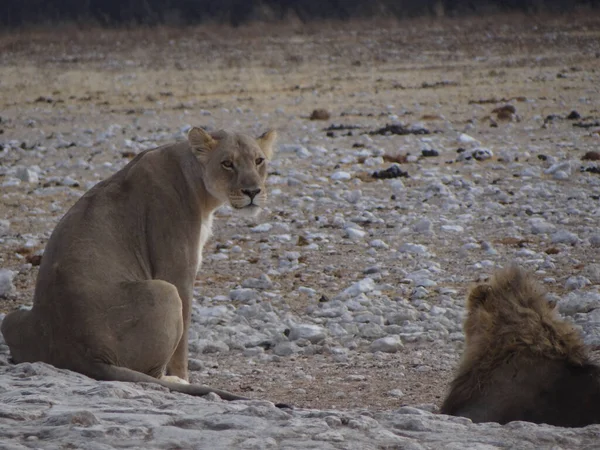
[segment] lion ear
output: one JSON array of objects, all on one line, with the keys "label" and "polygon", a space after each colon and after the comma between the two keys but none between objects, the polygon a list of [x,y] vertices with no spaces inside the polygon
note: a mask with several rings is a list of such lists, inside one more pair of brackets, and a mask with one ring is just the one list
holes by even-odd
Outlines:
[{"label": "lion ear", "polygon": [[492,291],[492,287],[488,284],[481,284],[473,288],[469,294],[467,302],[469,309],[481,306],[485,306],[486,301],[489,295]]},{"label": "lion ear", "polygon": [[270,130],[261,135],[257,140],[258,144],[267,158],[271,159],[274,152],[274,144],[277,137],[277,134],[275,130]]},{"label": "lion ear", "polygon": [[216,147],[217,141],[203,129],[198,127],[194,127],[189,130],[187,137],[189,143],[195,154],[200,155],[204,154],[210,151]]}]

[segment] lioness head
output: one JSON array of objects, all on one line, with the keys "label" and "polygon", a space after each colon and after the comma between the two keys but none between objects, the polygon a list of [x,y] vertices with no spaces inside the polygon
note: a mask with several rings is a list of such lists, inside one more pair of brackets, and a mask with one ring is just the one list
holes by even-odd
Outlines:
[{"label": "lioness head", "polygon": [[273,153],[273,145],[276,138],[276,131],[269,131],[256,139],[243,134],[221,131],[211,134],[200,128],[192,128],[188,133],[188,141],[193,151],[204,169],[203,177],[206,188],[211,195],[224,203],[228,203],[235,209],[250,215],[256,215],[265,204],[267,197],[265,182],[267,174],[267,164]]}]

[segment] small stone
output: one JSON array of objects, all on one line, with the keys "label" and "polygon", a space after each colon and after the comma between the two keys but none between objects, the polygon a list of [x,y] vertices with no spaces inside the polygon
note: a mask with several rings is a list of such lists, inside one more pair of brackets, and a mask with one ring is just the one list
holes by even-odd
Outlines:
[{"label": "small stone", "polygon": [[242,287],[244,288],[264,290],[268,290],[273,288],[273,283],[270,278],[267,274],[262,274],[258,279],[252,278],[247,279],[242,282]]},{"label": "small stone", "polygon": [[461,134],[460,134],[458,138],[458,142],[462,144],[477,144],[479,141],[467,134],[463,133]]},{"label": "small stone", "polygon": [[374,248],[385,249],[389,248],[389,247],[384,241],[379,239],[375,239],[370,242],[369,245]]},{"label": "small stone", "polygon": [[387,336],[376,340],[371,343],[369,350],[374,353],[374,352],[395,353],[399,350],[403,348],[403,345],[399,337],[400,336]]},{"label": "small stone", "polygon": [[347,228],[345,231],[348,238],[355,241],[360,240],[365,237],[366,233],[365,231],[355,228]]},{"label": "small stone", "polygon": [[37,173],[29,168],[21,167],[16,171],[16,174],[15,174],[17,178],[24,182],[31,183],[38,183],[39,181],[39,177]]},{"label": "small stone", "polygon": [[600,161],[600,152],[594,151],[587,151],[581,159],[585,161],[585,160],[594,161]]},{"label": "small stone", "polygon": [[3,236],[7,234],[10,229],[10,223],[9,221],[4,219],[0,219],[0,236]]},{"label": "small stone", "polygon": [[424,149],[423,151],[422,149],[422,156],[425,157],[435,157],[439,156],[439,152],[436,150],[432,149],[426,150],[428,149]]},{"label": "small stone", "polygon": [[256,300],[260,297],[256,290],[248,288],[241,288],[239,289],[235,289],[230,291],[229,296],[232,301],[239,301],[244,303],[248,303]]},{"label": "small stone", "polygon": [[326,338],[326,329],[320,326],[311,324],[298,324],[290,327],[290,332],[288,337],[290,341],[295,341],[301,339],[305,339],[309,341],[314,344],[323,340]]},{"label": "small stone", "polygon": [[348,192],[344,195],[344,199],[350,203],[355,204],[361,199],[362,195],[362,191],[360,190],[355,190]]},{"label": "small stone", "polygon": [[571,232],[565,230],[561,230],[551,235],[551,242],[555,244],[560,243],[568,244],[572,245],[578,243],[579,239],[577,235]]},{"label": "small stone", "polygon": [[431,232],[432,228],[432,222],[428,219],[422,219],[416,223],[413,227],[413,231],[417,232],[418,233],[427,233]]},{"label": "small stone", "polygon": [[268,232],[272,229],[273,225],[269,223],[264,223],[251,228],[251,231],[257,233],[264,232]]},{"label": "small stone", "polygon": [[404,243],[406,244],[402,244],[399,248],[399,251],[403,253],[422,254],[426,254],[428,251],[426,246],[420,244],[408,243]]},{"label": "small stone", "polygon": [[386,394],[392,397],[399,398],[403,397],[405,394],[399,389],[395,389],[388,391]]},{"label": "small stone", "polygon": [[464,228],[462,226],[458,225],[442,225],[441,228],[442,231],[447,232],[451,232],[462,233],[464,232]]},{"label": "small stone", "polygon": [[283,357],[293,355],[291,354],[297,353],[301,349],[297,345],[291,342],[281,341],[273,348],[273,352],[275,355]]},{"label": "small stone", "polygon": [[534,219],[530,221],[531,227],[531,232],[534,234],[547,234],[555,231],[555,226],[547,222],[543,219]]},{"label": "small stone", "polygon": [[347,172],[343,171],[337,171],[332,174],[330,178],[333,180],[340,181],[346,181],[351,179],[351,174]]},{"label": "small stone", "polygon": [[13,282],[14,272],[10,270],[4,269],[0,269],[0,297],[5,297],[11,294],[15,289]]},{"label": "small stone", "polygon": [[375,283],[373,279],[367,277],[357,282],[345,290],[341,293],[346,297],[351,298],[355,297],[363,293],[371,292],[375,287]]},{"label": "small stone", "polygon": [[572,276],[567,279],[567,280],[565,284],[565,289],[570,290],[570,291],[580,289],[590,284],[590,280],[582,276]]},{"label": "small stone", "polygon": [[473,158],[478,161],[482,161],[490,159],[493,157],[493,153],[490,149],[484,148],[478,148],[474,150],[473,149],[472,156]]},{"label": "small stone", "polygon": [[313,110],[313,111],[310,116],[310,120],[321,120],[325,121],[330,119],[330,113],[326,109],[320,108]]}]

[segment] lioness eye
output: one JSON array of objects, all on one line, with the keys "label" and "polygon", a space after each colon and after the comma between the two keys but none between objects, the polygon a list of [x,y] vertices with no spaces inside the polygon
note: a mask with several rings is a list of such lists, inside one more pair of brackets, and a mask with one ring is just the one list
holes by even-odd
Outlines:
[{"label": "lioness eye", "polygon": [[257,166],[258,165],[259,165],[263,163],[264,162],[264,158],[260,157],[258,158],[257,158],[255,162]]},{"label": "lioness eye", "polygon": [[230,161],[226,160],[221,163],[222,166],[227,169],[232,169],[233,167],[233,163]]}]

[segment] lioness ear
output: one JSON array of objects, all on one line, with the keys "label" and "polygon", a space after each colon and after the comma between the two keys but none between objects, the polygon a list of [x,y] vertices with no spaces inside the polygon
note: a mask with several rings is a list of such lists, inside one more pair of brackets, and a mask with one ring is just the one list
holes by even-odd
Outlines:
[{"label": "lioness ear", "polygon": [[274,152],[274,143],[277,137],[277,134],[275,130],[270,130],[261,135],[257,140],[258,144],[268,159],[272,159],[271,158]]},{"label": "lioness ear", "polygon": [[196,154],[203,154],[212,150],[217,144],[217,143],[203,128],[194,127],[189,130],[187,137],[190,145]]}]

